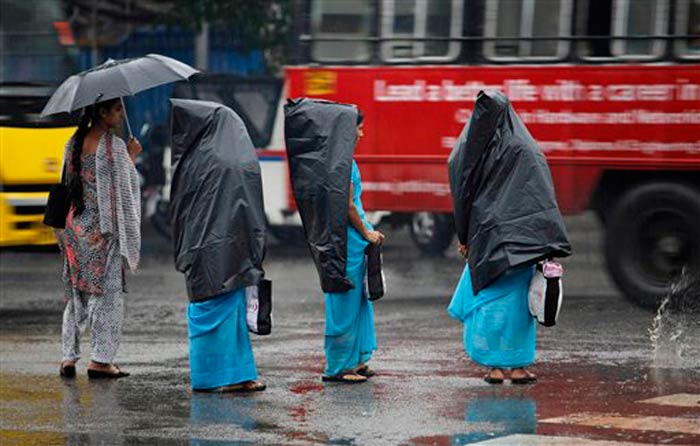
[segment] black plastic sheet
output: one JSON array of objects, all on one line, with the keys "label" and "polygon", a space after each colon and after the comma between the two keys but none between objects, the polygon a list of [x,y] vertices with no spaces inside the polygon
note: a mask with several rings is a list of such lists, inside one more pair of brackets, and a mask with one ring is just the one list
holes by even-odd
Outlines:
[{"label": "black plastic sheet", "polygon": [[354,106],[327,101],[302,98],[289,100],[285,106],[285,138],[293,192],[302,221],[307,242],[317,269],[324,292],[344,292],[362,284],[353,284],[345,275],[347,255],[346,249],[351,166],[356,140],[357,110]]},{"label": "black plastic sheet", "polygon": [[172,149],[173,177],[171,189],[171,204],[175,261],[176,269],[185,274],[190,301],[200,301],[237,289],[257,284],[264,274],[262,264],[265,253],[266,226],[260,169],[257,155],[241,118],[229,108],[220,104],[205,101],[172,99]]},{"label": "black plastic sheet", "polygon": [[546,258],[570,256],[571,248],[556,200],[554,188],[546,158],[511,105],[506,96],[499,92],[479,92],[472,117],[463,130],[448,160],[450,186],[452,194],[457,235],[461,243],[470,246],[468,259],[474,293],[485,288],[510,268],[532,264]]}]

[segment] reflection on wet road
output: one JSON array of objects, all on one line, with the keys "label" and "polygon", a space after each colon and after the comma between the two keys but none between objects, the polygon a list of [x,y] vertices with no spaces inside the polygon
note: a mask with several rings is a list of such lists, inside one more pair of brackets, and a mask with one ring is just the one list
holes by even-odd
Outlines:
[{"label": "reflection on wet road", "polygon": [[189,388],[183,279],[174,271],[167,246],[155,238],[143,241],[147,251],[142,272],[131,279],[124,339],[118,360],[133,376],[117,382],[88,382],[83,363],[78,366],[78,378],[69,382],[58,378],[61,310],[58,255],[51,252],[1,251],[0,256],[0,425],[1,445],[69,445],[88,444],[133,445],[309,445],[461,445],[475,443],[497,445],[559,445],[700,444],[700,372],[697,361],[700,356],[698,319],[684,316],[682,325],[668,321],[667,327],[684,327],[653,345],[649,335],[655,314],[636,308],[618,295],[601,267],[596,224],[585,218],[569,221],[577,256],[567,262],[566,298],[559,326],[538,331],[538,363],[533,369],[541,379],[535,386],[489,385],[483,382],[484,370],[465,360],[461,347],[462,327],[446,315],[445,308],[463,265],[455,253],[437,259],[420,258],[404,232],[391,232],[385,255],[389,295],[375,305],[379,349],[371,364],[380,374],[365,385],[321,384],[323,319],[322,296],[305,247],[270,246],[267,273],[275,283],[273,335],[253,338],[259,371],[269,390],[249,396],[192,394]]}]

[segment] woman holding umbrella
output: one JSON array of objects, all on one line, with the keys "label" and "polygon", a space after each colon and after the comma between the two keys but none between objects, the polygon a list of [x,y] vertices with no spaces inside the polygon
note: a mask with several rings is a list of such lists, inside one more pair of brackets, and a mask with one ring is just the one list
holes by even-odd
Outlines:
[{"label": "woman holding umbrella", "polygon": [[140,240],[140,196],[138,175],[133,162],[142,149],[138,141],[133,137],[126,143],[112,132],[122,124],[124,111],[121,100],[117,98],[86,107],[77,130],[66,146],[64,170],[70,192],[70,207],[64,230],[56,230],[64,260],[63,277],[67,304],[63,313],[62,346],[63,361],[59,373],[65,377],[75,377],[75,365],[80,357],[79,337],[81,325],[89,321],[92,341],[92,359],[87,367],[89,378],[120,378],[129,375],[113,363],[120,343],[124,309],[122,293],[124,289],[124,268],[136,269],[139,260]]},{"label": "woman holding umbrella", "polygon": [[64,256],[64,277],[67,303],[63,318],[61,376],[75,377],[75,365],[80,356],[79,341],[79,327],[89,320],[92,336],[92,360],[88,366],[88,376],[92,378],[120,378],[128,375],[113,363],[120,341],[123,313],[124,269],[136,270],[139,261],[140,241],[140,196],[138,175],[133,162],[142,149],[138,141],[130,136],[127,142],[112,134],[125,120],[129,136],[131,131],[122,98],[167,83],[188,78],[198,71],[176,60],[155,53],[138,58],[108,61],[101,65],[69,77],[56,90],[42,111],[42,116],[60,113],[69,113],[83,109],[80,125],[66,146],[64,161],[64,181],[67,185],[70,205],[63,230],[63,220],[58,225],[57,237]]}]

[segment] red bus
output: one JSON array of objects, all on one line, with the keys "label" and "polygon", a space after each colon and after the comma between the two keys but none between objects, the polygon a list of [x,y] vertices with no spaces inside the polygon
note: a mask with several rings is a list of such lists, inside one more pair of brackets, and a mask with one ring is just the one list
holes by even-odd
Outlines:
[{"label": "red bus", "polygon": [[[471,115],[474,98],[481,89],[500,89],[507,95],[548,157],[561,209],[567,215],[595,209],[606,229],[605,251],[610,274],[626,296],[643,305],[652,306],[667,292],[669,280],[683,268],[700,266],[700,0],[301,0],[293,3],[293,35],[282,93],[283,98],[307,96],[357,104],[367,117],[365,135],[355,154],[363,175],[363,202],[366,208],[389,218],[395,224],[408,223],[418,248],[429,254],[441,253],[454,238],[446,160],[456,138]],[[269,217],[273,226],[298,221],[286,179],[281,102],[270,131],[269,142],[261,152]]]}]

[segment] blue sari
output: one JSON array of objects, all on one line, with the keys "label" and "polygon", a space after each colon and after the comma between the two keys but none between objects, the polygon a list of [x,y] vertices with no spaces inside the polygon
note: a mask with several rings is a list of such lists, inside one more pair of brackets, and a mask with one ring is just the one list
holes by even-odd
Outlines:
[{"label": "blue sari", "polygon": [[[348,223],[347,234],[347,254],[346,275],[356,287],[344,293],[325,293],[325,307],[326,319],[325,334],[326,376],[332,376],[354,369],[361,363],[365,363],[370,360],[373,351],[377,349],[375,334],[373,308],[367,296],[364,285],[366,270],[365,249],[368,243],[356,229]],[[351,181],[353,185],[353,201],[363,222],[368,229],[372,229],[366,218],[361,201],[361,181],[359,168],[353,159],[351,174]]]},{"label": "blue sari", "polygon": [[534,272],[534,266],[514,268],[506,272],[494,282],[474,296],[469,269],[467,264],[447,310],[450,316],[465,323],[464,334],[464,348],[469,357],[478,364],[496,368],[519,368],[533,364],[535,357],[536,327],[534,319],[528,310],[528,294],[529,284]]},{"label": "blue sari", "polygon": [[187,311],[188,321],[191,379],[193,389],[207,389],[236,384],[257,379],[257,374],[246,321],[246,304],[245,287],[205,301],[190,303]]}]

